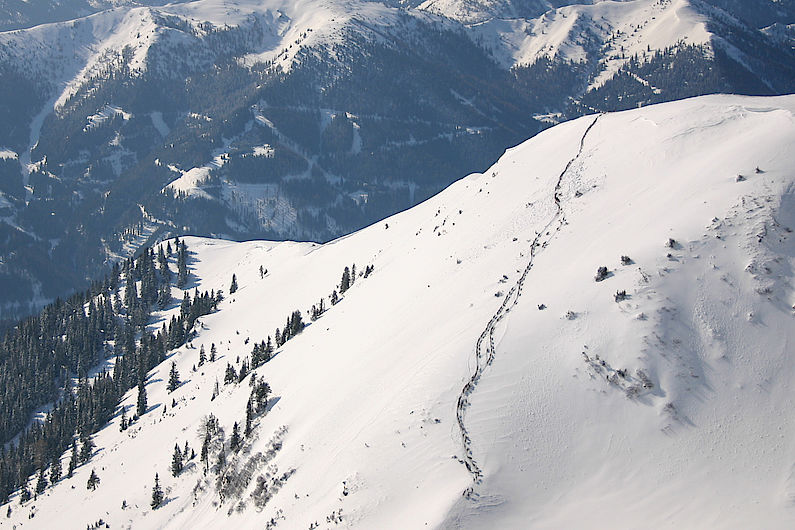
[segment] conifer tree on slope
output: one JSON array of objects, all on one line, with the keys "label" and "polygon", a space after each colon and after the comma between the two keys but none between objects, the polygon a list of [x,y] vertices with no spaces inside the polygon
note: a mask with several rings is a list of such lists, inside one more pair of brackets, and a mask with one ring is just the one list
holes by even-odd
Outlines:
[{"label": "conifer tree on slope", "polygon": [[140,418],[146,411],[147,407],[147,399],[144,381],[142,377],[139,381],[138,386],[137,410],[137,414]]},{"label": "conifer tree on slope", "polygon": [[186,254],[187,254],[186,246],[184,240],[179,242],[178,249],[178,259],[177,257],[178,272],[177,287],[182,288],[186,286],[188,277],[187,258]]},{"label": "conifer tree on slope", "polygon": [[237,451],[241,444],[241,440],[239,432],[239,427],[238,422],[234,422],[232,434],[230,440],[230,449],[233,451]]},{"label": "conifer tree on slope", "polygon": [[73,473],[76,468],[78,464],[78,456],[76,443],[73,439],[72,446],[71,457],[68,466],[68,470],[67,477],[70,478],[72,477]]},{"label": "conifer tree on slope", "polygon": [[176,443],[174,453],[172,459],[171,470],[172,476],[176,477],[183,469],[183,460],[184,456],[178,444]]},{"label": "conifer tree on slope", "polygon": [[59,454],[53,457],[50,468],[50,482],[53,486],[60,480],[62,472],[61,460]]},{"label": "conifer tree on slope", "polygon": [[351,283],[350,269],[346,266],[343,272],[340,284],[339,289],[340,294],[344,294],[349,288]]},{"label": "conifer tree on slope", "polygon": [[247,401],[246,412],[246,420],[244,434],[245,436],[249,436],[251,432],[252,428],[253,414],[252,400],[251,398]]},{"label": "conifer tree on slope", "polygon": [[152,491],[152,497],[150,505],[151,505],[152,509],[157,509],[162,503],[164,499],[164,495],[159,483],[159,477],[156,472],[155,478],[155,482]]},{"label": "conifer tree on slope", "polygon": [[45,467],[40,468],[40,469],[37,481],[35,488],[37,494],[43,493],[46,488],[48,483],[45,474]]},{"label": "conifer tree on slope", "polygon": [[179,374],[176,368],[175,362],[172,362],[169,377],[167,388],[168,392],[172,392],[178,388],[180,384]]},{"label": "conifer tree on slope", "polygon": [[100,482],[100,480],[94,469],[92,469],[91,473],[87,482],[87,489],[94,491]]}]

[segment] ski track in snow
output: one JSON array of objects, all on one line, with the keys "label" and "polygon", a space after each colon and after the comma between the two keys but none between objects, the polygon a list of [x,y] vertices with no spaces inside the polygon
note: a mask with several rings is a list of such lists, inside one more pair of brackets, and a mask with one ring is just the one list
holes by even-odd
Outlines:
[{"label": "ski track in snow", "polygon": [[[584,132],[580,140],[578,152],[569,161],[559,176],[555,185],[553,198],[557,209],[552,218],[536,235],[531,244],[529,260],[520,277],[505,296],[501,305],[491,318],[478,338],[475,348],[475,370],[459,394],[456,407],[456,415],[464,452],[462,462],[472,476],[472,484],[462,493],[468,499],[478,498],[474,487],[482,483],[483,472],[473,455],[471,438],[465,423],[465,410],[470,404],[469,400],[486,368],[493,363],[496,352],[494,341],[494,333],[496,326],[517,303],[522,293],[522,287],[533,265],[537,248],[544,249],[564,225],[566,221],[560,198],[560,187],[565,175],[582,154],[587,136],[600,118],[599,113]],[[484,351],[483,344],[488,337],[488,345]],[[542,243],[541,238],[545,235],[550,236]],[[556,224],[554,231],[549,229]]]}]

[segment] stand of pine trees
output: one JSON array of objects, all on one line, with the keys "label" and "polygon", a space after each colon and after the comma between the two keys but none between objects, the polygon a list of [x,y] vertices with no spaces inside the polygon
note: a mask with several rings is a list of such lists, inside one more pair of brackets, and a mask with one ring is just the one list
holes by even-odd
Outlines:
[{"label": "stand of pine trees", "polygon": [[[60,457],[71,446],[74,454],[67,475],[90,458],[93,446],[91,436],[112,418],[124,393],[132,388],[145,386],[146,373],[165,359],[166,352],[183,344],[188,340],[196,319],[217,309],[220,293],[185,293],[180,313],[156,333],[149,333],[145,327],[155,307],[163,309],[171,305],[171,273],[165,253],[160,249],[156,255],[152,248],[144,248],[138,257],[116,266],[104,280],[93,283],[89,289],[64,301],[58,300],[44,308],[39,315],[22,321],[0,341],[0,490],[0,502],[6,502],[13,491],[28,486],[30,476],[38,474],[37,489],[47,487],[45,472],[50,467],[49,484],[60,481]],[[178,282],[184,286],[189,275],[187,268],[187,249],[184,240],[177,243]],[[43,422],[34,422],[27,428],[34,410],[47,403],[56,403]],[[89,379],[90,370],[104,360],[115,357],[113,373],[103,372]],[[80,440],[81,456],[76,462],[76,440]],[[76,376],[78,384],[72,389],[72,381]],[[17,441],[8,444],[18,434]]]}]

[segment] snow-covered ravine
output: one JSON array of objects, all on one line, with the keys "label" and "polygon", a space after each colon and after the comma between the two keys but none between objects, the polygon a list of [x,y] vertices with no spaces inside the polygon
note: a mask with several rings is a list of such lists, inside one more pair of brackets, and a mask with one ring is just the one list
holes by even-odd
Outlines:
[{"label": "snow-covered ravine", "polygon": [[[241,288],[222,302],[218,312],[201,318],[196,337],[148,375],[149,412],[123,433],[117,417],[94,438],[98,448],[89,463],[23,507],[14,495],[11,516],[0,521],[10,528],[84,527],[101,519],[112,528],[471,528],[674,527],[789,528],[795,523],[793,381],[795,332],[795,172],[795,96],[768,98],[712,96],[566,122],[508,151],[488,172],[468,176],[414,208],[329,244],[220,241],[187,237],[194,274],[188,288],[228,290],[233,272]],[[228,436],[234,422],[244,422],[251,377],[223,386],[226,364],[237,365],[295,309],[305,311],[336,288],[344,267],[355,263],[359,272],[373,264],[374,273],[358,278],[343,298],[256,371],[274,390],[268,413],[260,417],[233,465],[250,464],[250,480],[237,493],[219,498],[215,474],[194,461],[176,478],[168,472],[175,443],[200,450],[199,424],[208,413],[216,415]],[[463,448],[457,408],[463,387],[480,371],[462,419],[469,439]],[[217,345],[219,359],[196,369],[200,346]],[[156,511],[149,507],[156,472],[167,497]],[[165,387],[173,360],[184,383],[170,395]],[[102,480],[95,492],[85,489],[92,468]],[[134,390],[124,398],[129,416],[137,398]],[[479,472],[474,488],[466,448]],[[593,281],[600,265],[610,272],[603,281]],[[217,380],[221,394],[210,400]]]}]

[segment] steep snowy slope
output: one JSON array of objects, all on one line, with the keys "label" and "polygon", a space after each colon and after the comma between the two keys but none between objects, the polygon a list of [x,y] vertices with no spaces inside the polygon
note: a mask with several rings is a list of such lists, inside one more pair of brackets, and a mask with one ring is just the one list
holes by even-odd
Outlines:
[{"label": "steep snowy slope", "polygon": [[[122,433],[118,416],[94,438],[98,448],[89,463],[22,508],[13,496],[11,517],[0,524],[26,528],[80,527],[102,520],[112,527],[450,528],[702,526],[787,528],[795,521],[793,388],[795,179],[791,149],[795,142],[795,97],[755,98],[712,96],[613,114],[585,117],[550,129],[510,151],[486,173],[470,175],[419,206],[330,244],[253,242],[241,243],[188,238],[195,274],[191,288],[227,290],[233,272],[240,287],[214,314],[202,318],[191,344],[177,350],[148,377],[149,412]],[[197,456],[176,479],[168,471],[175,442],[199,450],[201,417],[213,413],[228,435],[234,422],[244,423],[251,374],[240,384],[222,385],[227,362],[236,366],[295,309],[306,310],[335,289],[343,267],[355,263],[359,272],[373,264],[374,273],[357,279],[341,300],[255,372],[271,385],[274,397],[236,457],[229,453],[220,497],[212,469],[205,477]],[[217,345],[219,359],[194,370],[200,346]],[[157,511],[148,508],[156,472],[167,499]],[[175,361],[184,384],[170,395],[165,389],[171,361]],[[92,467],[102,480],[95,492],[84,487]],[[134,391],[124,401],[129,416],[136,405]],[[603,281],[593,281],[599,266],[608,268]],[[219,397],[211,400],[216,380],[221,382]]]},{"label": "steep snowy slope", "polygon": [[643,0],[570,2],[562,7],[541,11],[535,16],[530,17],[518,15],[502,9],[488,15],[482,13],[475,21],[459,13],[467,11],[457,3],[449,5],[430,0],[420,7],[461,21],[507,66],[532,64],[543,56],[574,61],[586,61],[589,55],[597,55],[603,62],[596,85],[613,76],[621,65],[634,55],[641,55],[681,44],[704,44],[710,42],[711,35],[705,27],[706,18],[693,9],[689,0]]}]

